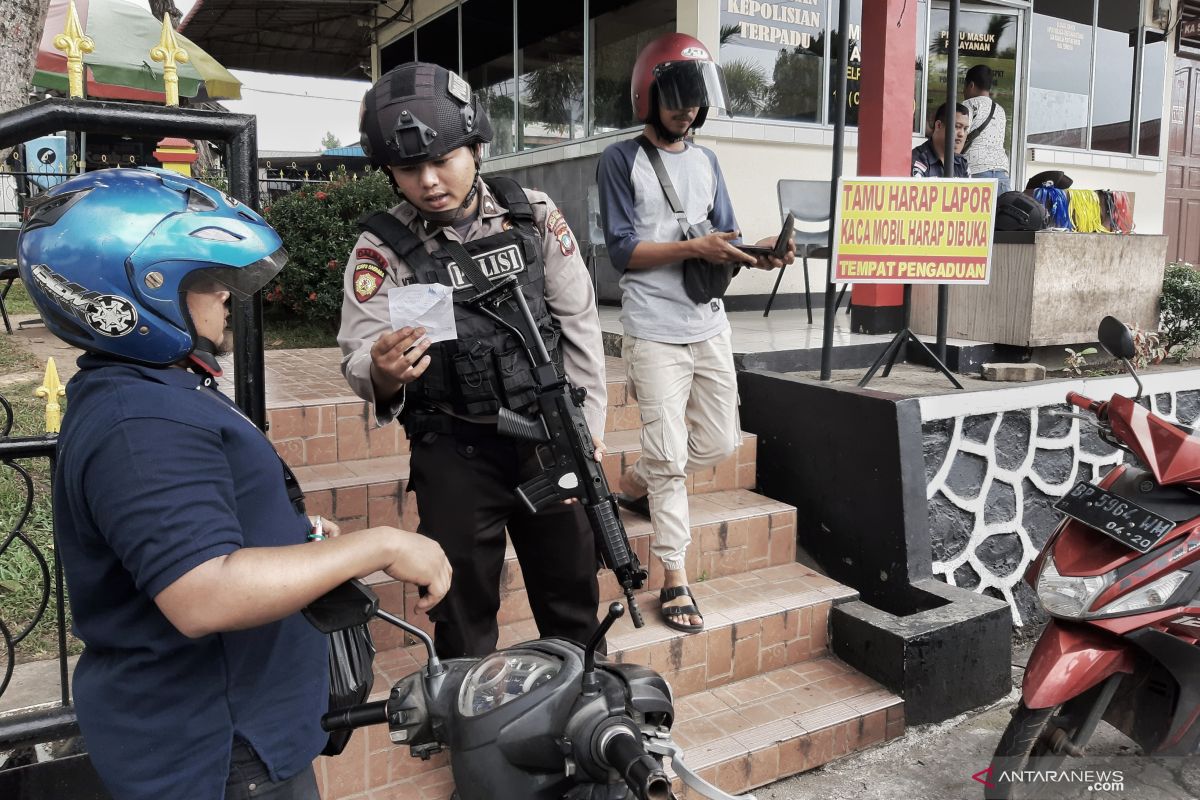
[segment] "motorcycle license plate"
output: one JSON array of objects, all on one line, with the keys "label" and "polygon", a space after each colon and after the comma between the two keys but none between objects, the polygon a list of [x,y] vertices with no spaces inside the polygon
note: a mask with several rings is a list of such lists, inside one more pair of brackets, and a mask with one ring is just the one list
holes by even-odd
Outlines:
[{"label": "motorcycle license plate", "polygon": [[1100,487],[1085,481],[1079,483],[1066,495],[1053,505],[1056,509],[1105,534],[1131,548],[1143,553],[1148,552],[1174,528],[1176,523]]}]

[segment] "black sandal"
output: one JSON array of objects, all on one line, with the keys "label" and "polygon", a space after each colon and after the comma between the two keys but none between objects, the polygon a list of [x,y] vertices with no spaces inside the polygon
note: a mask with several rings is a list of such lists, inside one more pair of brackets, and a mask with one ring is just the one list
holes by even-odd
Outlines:
[{"label": "black sandal", "polygon": [[681,622],[676,618],[691,616],[691,615],[702,616],[695,599],[689,587],[685,585],[676,587],[665,587],[660,590],[660,604],[676,598],[686,596],[692,599],[692,604],[681,606],[662,606],[663,621],[670,628],[687,633],[693,633],[703,630],[703,622],[697,625]]},{"label": "black sandal", "polygon": [[650,511],[648,498],[648,494],[637,498],[631,496],[623,493],[617,493],[616,499],[619,506],[633,512],[650,519]]}]

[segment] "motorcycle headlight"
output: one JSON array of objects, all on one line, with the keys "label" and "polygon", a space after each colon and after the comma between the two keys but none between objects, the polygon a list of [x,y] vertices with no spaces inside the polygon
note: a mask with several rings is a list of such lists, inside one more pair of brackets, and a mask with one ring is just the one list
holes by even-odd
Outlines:
[{"label": "motorcycle headlight", "polygon": [[1166,604],[1175,592],[1190,576],[1190,572],[1182,569],[1168,574],[1149,584],[1101,608],[1096,614],[1105,614],[1126,613],[1137,610],[1158,607]]},{"label": "motorcycle headlight", "polygon": [[1055,616],[1081,618],[1088,615],[1087,612],[1095,598],[1108,586],[1112,579],[1112,572],[1101,576],[1078,577],[1061,575],[1057,570],[1052,557],[1047,556],[1037,583],[1037,593],[1040,601],[1048,613]]},{"label": "motorcycle headlight", "polygon": [[493,710],[526,694],[550,681],[559,673],[562,665],[560,660],[540,652],[519,649],[500,652],[484,658],[467,673],[460,688],[458,700],[458,712],[465,717],[479,716]]}]

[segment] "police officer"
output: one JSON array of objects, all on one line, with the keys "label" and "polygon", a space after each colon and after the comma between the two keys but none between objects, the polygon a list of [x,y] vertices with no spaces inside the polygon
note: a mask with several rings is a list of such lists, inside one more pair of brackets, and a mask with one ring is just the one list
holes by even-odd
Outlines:
[{"label": "police officer", "polygon": [[[946,133],[944,121],[947,106],[943,103],[935,112],[933,117],[932,134],[926,141],[912,150],[912,177],[935,178],[945,177],[944,160]],[[966,141],[970,120],[970,110],[960,103],[956,105],[953,168],[955,178],[965,178],[970,177],[967,158],[961,154]]]},{"label": "police officer", "polygon": [[[499,408],[528,413],[534,398],[531,365],[514,336],[466,303],[478,292],[461,264],[462,246],[489,280],[514,275],[539,326],[544,343],[573,385],[587,389],[584,412],[593,433],[602,433],[606,401],[601,336],[590,278],[564,217],[545,193],[523,189],[512,179],[480,177],[481,146],[493,137],[487,114],[464,80],[438,65],[417,62],[403,65],[384,75],[365,95],[360,120],[361,142],[373,165],[386,171],[403,202],[367,218],[347,263],[339,343],[343,352],[342,372],[357,395],[373,403],[378,425],[399,418],[411,443],[410,487],[416,494],[421,532],[439,541],[453,565],[454,577],[449,595],[433,610],[436,649],[441,657],[481,655],[495,649],[506,527],[519,561],[539,633],[586,641],[595,625],[598,600],[596,549],[580,505],[567,503],[529,515],[513,493],[518,482],[530,476],[532,449],[495,431]],[[416,283],[452,285],[457,339],[430,344],[423,328],[406,326],[394,331],[389,316],[388,290]]]}]

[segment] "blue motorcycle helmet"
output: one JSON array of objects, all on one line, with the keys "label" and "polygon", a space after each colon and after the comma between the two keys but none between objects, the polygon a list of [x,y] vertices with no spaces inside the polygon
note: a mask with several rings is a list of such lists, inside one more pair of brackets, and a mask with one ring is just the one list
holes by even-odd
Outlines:
[{"label": "blue motorcycle helmet", "polygon": [[185,358],[201,345],[205,350],[213,345],[198,337],[188,311],[185,292],[227,289],[237,298],[248,299],[278,273],[288,259],[279,236],[258,213],[211,186],[166,170],[150,168],[122,168],[91,171],[55,186],[30,204],[18,238],[18,265],[21,278],[48,329],[59,338],[83,350],[151,366],[168,366]]}]

